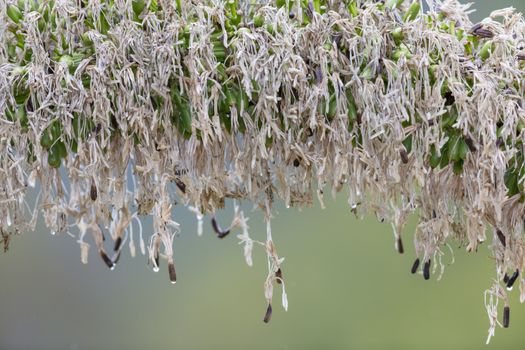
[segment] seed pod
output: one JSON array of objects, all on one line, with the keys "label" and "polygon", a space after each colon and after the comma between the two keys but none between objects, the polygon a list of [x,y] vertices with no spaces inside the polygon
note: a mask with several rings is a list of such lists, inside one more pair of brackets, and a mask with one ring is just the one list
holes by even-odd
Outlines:
[{"label": "seed pod", "polygon": [[502,231],[498,229],[497,228],[496,234],[497,232],[497,236],[504,248],[506,248],[506,238]]},{"label": "seed pod", "polygon": [[106,266],[112,270],[113,270],[115,266],[113,262],[107,255],[103,249],[101,249],[100,248],[99,253],[102,259],[106,265]]},{"label": "seed pod", "polygon": [[505,306],[504,308],[503,319],[503,327],[505,328],[509,328],[510,322],[510,308],[509,306]]},{"label": "seed pod", "polygon": [[423,275],[425,280],[429,280],[430,278],[430,273],[431,259],[429,259],[429,260],[425,262],[423,270]]},{"label": "seed pod", "polygon": [[217,221],[215,217],[212,217],[211,221],[212,227],[217,234],[218,238],[222,238],[221,239],[228,235],[230,232],[230,230],[229,229],[225,230],[222,230],[219,226]]},{"label": "seed pod", "polygon": [[275,272],[276,282],[279,284],[283,283],[282,282],[283,277],[281,268],[280,268]]},{"label": "seed pod", "polygon": [[186,193],[186,187],[185,183],[181,180],[179,179],[181,178],[176,178],[175,181],[176,186],[177,186],[182,193]]},{"label": "seed pod", "polygon": [[475,145],[473,139],[468,136],[466,136],[465,139],[464,139],[467,146],[471,152],[476,152],[477,150],[476,146]]},{"label": "seed pod", "polygon": [[272,314],[272,310],[271,303],[269,303],[263,320],[264,323],[268,323],[270,321]]},{"label": "seed pod", "polygon": [[509,279],[509,277],[507,273],[505,273],[503,278],[503,282],[506,284],[508,283]]},{"label": "seed pod", "polygon": [[114,250],[115,252],[120,250],[120,247],[122,243],[122,239],[119,235],[115,241],[114,246]]},{"label": "seed pod", "polygon": [[420,263],[420,259],[418,258],[417,257],[413,264],[411,269],[411,273],[414,274],[416,273],[419,267]]},{"label": "seed pod", "polygon": [[404,248],[402,240],[403,239],[399,236],[397,239],[396,246],[399,253],[400,254],[404,254]]},{"label": "seed pod", "polygon": [[168,267],[169,278],[171,283],[174,284],[176,283],[176,272],[175,267],[173,262],[169,262]]},{"label": "seed pod", "polygon": [[94,201],[96,200],[98,196],[96,184],[93,182],[91,183],[90,192],[90,197],[92,201]]},{"label": "seed pod", "polygon": [[508,290],[512,290],[512,288],[515,282],[519,276],[519,271],[517,268],[516,270],[513,274],[508,280],[506,283],[507,283],[507,288]]}]

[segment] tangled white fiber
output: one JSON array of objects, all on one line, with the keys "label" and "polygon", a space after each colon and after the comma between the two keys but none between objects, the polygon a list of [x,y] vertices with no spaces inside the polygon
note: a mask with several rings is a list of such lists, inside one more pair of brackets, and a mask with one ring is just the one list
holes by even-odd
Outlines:
[{"label": "tangled white fiber", "polygon": [[[497,273],[492,287],[485,294],[490,323],[489,340],[498,324],[508,328],[510,311],[506,290],[518,283],[522,303],[525,299],[525,281],[520,273],[525,265],[523,163],[525,72],[525,20],[512,9],[498,10],[476,25],[469,20],[470,7],[455,0],[431,1],[428,13],[421,10],[423,3],[399,0],[379,1],[295,0],[260,1],[74,0],[0,1],[0,228],[5,249],[12,235],[34,229],[40,211],[52,233],[67,233],[78,238],[83,262],[87,262],[87,234],[91,235],[104,262],[113,269],[126,243],[135,256],[134,222],[138,226],[141,254],[147,251],[153,268],[158,271],[160,257],[167,260],[170,281],[176,281],[173,247],[174,237],[182,230],[171,213],[176,203],[186,206],[197,216],[201,234],[203,215],[212,214],[212,226],[220,239],[239,227],[246,260],[250,265],[252,246],[261,244],[267,252],[269,269],[264,292],[269,305],[264,320],[270,321],[274,283],[282,287],[284,309],[287,305],[281,263],[273,242],[270,221],[274,202],[281,199],[287,207],[312,205],[315,196],[322,206],[326,188],[334,195],[345,189],[351,209],[360,217],[370,212],[393,225],[397,250],[403,254],[402,231],[409,214],[417,213],[414,274],[420,267],[426,280],[451,240],[474,252],[488,235]],[[251,202],[264,213],[267,226],[266,241],[251,240],[246,219],[238,204]],[[229,198],[236,202],[233,223],[222,230],[214,216]],[[152,215],[154,228],[143,231],[138,215]],[[29,188],[37,186],[37,203],[29,204]],[[504,300],[503,322],[498,322],[497,300]],[[110,238],[113,246],[111,255],[105,250]]]}]

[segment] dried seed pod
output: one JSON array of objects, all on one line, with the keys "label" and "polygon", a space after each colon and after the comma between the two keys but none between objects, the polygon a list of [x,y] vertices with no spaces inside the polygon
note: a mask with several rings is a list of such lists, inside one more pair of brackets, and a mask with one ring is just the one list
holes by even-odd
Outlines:
[{"label": "dried seed pod", "polygon": [[96,201],[98,195],[97,188],[94,182],[91,183],[90,193],[90,197],[92,201]]},{"label": "dried seed pod", "polygon": [[293,162],[294,167],[298,167],[300,166],[300,162],[298,158],[295,158]]},{"label": "dried seed pod", "polygon": [[477,150],[476,146],[475,146],[474,142],[471,137],[466,136],[465,139],[465,143],[466,143],[468,147],[471,152],[476,152]]},{"label": "dried seed pod", "polygon": [[122,239],[119,235],[115,241],[114,246],[114,251],[119,251],[120,247],[122,243]]},{"label": "dried seed pod", "polygon": [[509,279],[509,277],[507,273],[505,273],[503,278],[503,282],[506,284],[508,283]]},{"label": "dried seed pod", "polygon": [[504,308],[503,317],[503,327],[505,328],[509,328],[510,322],[510,308],[509,306],[505,306]]},{"label": "dried seed pod", "polygon": [[222,238],[221,239],[228,235],[230,233],[230,229],[224,230],[222,230],[219,226],[217,221],[215,217],[212,217],[211,222],[212,226],[214,230],[217,234],[218,238]]},{"label": "dried seed pod", "polygon": [[112,270],[114,269],[115,265],[113,262],[107,255],[103,249],[101,249],[100,248],[99,253],[102,259],[107,266],[109,268]]},{"label": "dried seed pod", "polygon": [[402,240],[403,239],[399,236],[397,239],[396,245],[397,249],[400,254],[404,254],[404,248]]},{"label": "dried seed pod", "polygon": [[263,320],[264,323],[268,323],[270,321],[272,314],[272,308],[271,303],[269,303]]},{"label": "dried seed pod", "polygon": [[179,178],[175,178],[175,183],[176,185],[182,193],[186,193],[186,186],[184,182]]},{"label": "dried seed pod", "polygon": [[420,263],[420,259],[418,258],[417,257],[413,264],[411,269],[411,273],[414,274],[416,273],[419,267]]},{"label": "dried seed pod", "polygon": [[497,236],[500,242],[505,249],[506,246],[506,238],[502,231],[498,229],[497,228],[496,234],[497,232]]},{"label": "dried seed pod", "polygon": [[509,277],[507,283],[506,281],[507,289],[510,290],[511,290],[515,282],[519,276],[519,271],[517,268],[516,270],[510,278]]},{"label": "dried seed pod", "polygon": [[276,282],[279,284],[283,283],[282,282],[283,277],[281,268],[277,268],[279,269],[275,272]]},{"label": "dried seed pod", "polygon": [[169,262],[168,264],[168,268],[169,278],[171,283],[174,284],[176,283],[176,272],[175,267],[173,262]]},{"label": "dried seed pod", "polygon": [[430,278],[430,273],[431,259],[429,259],[429,260],[425,262],[423,270],[423,275],[425,280],[429,280]]}]

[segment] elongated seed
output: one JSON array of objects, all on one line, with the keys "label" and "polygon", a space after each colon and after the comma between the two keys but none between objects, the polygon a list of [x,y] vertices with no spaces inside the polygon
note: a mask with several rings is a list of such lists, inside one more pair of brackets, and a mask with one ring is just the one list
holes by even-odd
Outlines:
[{"label": "elongated seed", "polygon": [[90,193],[90,197],[92,201],[94,201],[96,200],[98,195],[97,190],[97,188],[94,182],[91,183]]},{"label": "elongated seed", "polygon": [[120,248],[122,242],[122,238],[120,236],[115,240],[114,247],[114,251],[118,251]]},{"label": "elongated seed", "polygon": [[505,306],[504,308],[503,319],[503,327],[505,328],[509,328],[510,322],[510,308],[509,306]]},{"label": "elongated seed", "polygon": [[264,323],[268,323],[270,321],[272,314],[272,308],[271,303],[269,303],[263,320]]},{"label": "elongated seed", "polygon": [[212,217],[211,222],[212,226],[214,230],[217,234],[218,238],[223,238],[229,234],[230,232],[230,230],[229,229],[225,230],[222,230],[219,226],[217,221],[215,217]]},{"label": "elongated seed", "polygon": [[423,275],[425,280],[429,280],[430,278],[430,273],[431,259],[429,259],[429,260],[425,262],[423,270]]},{"label": "elongated seed", "polygon": [[420,263],[420,259],[418,258],[417,257],[413,264],[411,269],[411,273],[414,274],[416,273],[419,267]]},{"label": "elongated seed", "polygon": [[109,269],[113,270],[115,266],[113,262],[107,255],[104,251],[105,250],[101,250],[103,249],[99,250],[99,253],[102,259]]},{"label": "elongated seed", "polygon": [[513,274],[508,280],[506,283],[507,283],[507,287],[510,291],[511,290],[515,282],[519,276],[519,271],[517,268],[516,270]]},{"label": "elongated seed", "polygon": [[503,278],[503,282],[506,284],[508,283],[509,279],[509,277],[507,273],[505,273]]},{"label": "elongated seed", "polygon": [[404,254],[404,248],[402,238],[399,236],[397,239],[397,243],[396,245],[397,249],[400,254]]},{"label": "elongated seed", "polygon": [[168,265],[168,269],[170,281],[173,284],[177,283],[176,282],[176,272],[175,267],[173,262],[170,262]]},{"label": "elongated seed", "polygon": [[506,238],[504,234],[503,234],[501,230],[497,229],[496,234],[497,232],[497,236],[504,248],[505,246],[506,248]]},{"label": "elongated seed", "polygon": [[402,149],[401,149],[399,153],[400,153],[400,156],[403,163],[406,164],[410,161],[409,160],[407,152],[404,148]]},{"label": "elongated seed", "polygon": [[186,193],[186,186],[184,182],[178,178],[176,178],[175,181],[175,183],[179,189],[182,193]]}]

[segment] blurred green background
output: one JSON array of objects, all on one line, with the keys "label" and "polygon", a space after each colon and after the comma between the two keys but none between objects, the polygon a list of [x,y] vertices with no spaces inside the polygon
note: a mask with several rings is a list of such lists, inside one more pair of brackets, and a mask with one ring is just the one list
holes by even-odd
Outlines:
[{"label": "blurred green background", "polygon": [[[264,251],[254,248],[254,267],[250,268],[243,262],[242,249],[234,235],[220,241],[212,234],[208,218],[205,224],[205,235],[197,238],[195,217],[185,210],[177,210],[177,218],[182,223],[183,234],[175,240],[175,256],[179,282],[174,286],[170,284],[164,264],[158,274],[146,267],[146,258],[141,256],[132,259],[126,251],[115,271],[108,271],[92,248],[88,265],[81,265],[79,248],[74,239],[64,236],[52,236],[43,228],[14,239],[10,252],[0,255],[0,349],[321,349],[477,349],[483,347],[487,336],[488,320],[483,301],[483,291],[490,286],[495,273],[486,245],[476,254],[466,254],[463,249],[455,249],[456,264],[448,266],[441,281],[424,281],[421,275],[411,275],[409,271],[414,258],[414,251],[411,243],[415,220],[405,229],[405,255],[395,253],[391,226],[370,218],[360,222],[352,216],[343,195],[336,201],[327,200],[327,210],[314,208],[301,211],[279,208],[272,225],[279,254],[286,258],[283,268],[290,305],[289,311],[285,313],[280,305],[280,287],[274,290],[274,316],[268,325],[262,322],[266,306],[263,293],[263,284],[267,269]],[[519,304],[518,291],[513,291],[511,305],[511,328],[499,329],[487,349],[523,349],[525,342],[525,305]],[[483,18],[493,9],[509,6],[525,11],[525,0],[486,1],[475,1],[475,19]],[[251,236],[263,240],[266,234],[261,215],[250,213]],[[228,211],[218,218],[224,224],[231,218]]]}]

